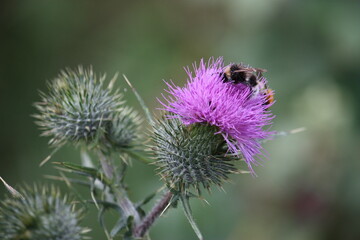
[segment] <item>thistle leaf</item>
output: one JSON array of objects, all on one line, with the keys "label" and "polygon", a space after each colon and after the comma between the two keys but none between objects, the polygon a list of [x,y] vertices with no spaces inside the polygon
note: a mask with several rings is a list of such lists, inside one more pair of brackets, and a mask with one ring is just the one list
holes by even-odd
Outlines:
[{"label": "thistle leaf", "polygon": [[95,179],[99,179],[100,180],[104,183],[108,185],[111,184],[111,181],[105,177],[103,173],[97,169],[88,167],[85,167],[74,163],[66,162],[54,162],[54,164],[59,165],[61,166],[60,170],[67,170],[71,172],[76,173],[80,175],[83,175],[91,177]]},{"label": "thistle leaf", "polygon": [[125,80],[130,87],[133,92],[135,95],[140,104],[144,111],[148,121],[149,121],[150,125],[151,124],[154,122],[151,114],[149,110],[141,96],[138,93],[131,83],[123,73],[123,76]]},{"label": "thistle leaf", "polygon": [[180,197],[181,203],[182,201],[183,208],[185,215],[187,218],[199,240],[204,240],[204,239],[200,231],[193,218],[191,209],[190,207],[189,198],[187,195],[183,194],[181,194]]}]

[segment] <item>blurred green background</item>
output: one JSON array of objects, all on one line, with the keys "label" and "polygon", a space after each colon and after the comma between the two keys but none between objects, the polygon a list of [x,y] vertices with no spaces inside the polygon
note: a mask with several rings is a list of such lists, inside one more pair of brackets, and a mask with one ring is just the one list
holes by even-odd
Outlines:
[{"label": "blurred green background", "polygon": [[[45,81],[55,77],[61,68],[93,65],[96,72],[112,74],[125,73],[154,112],[159,105],[156,99],[165,88],[164,79],[183,85],[187,79],[182,67],[204,58],[224,56],[225,62],[245,62],[254,66],[268,69],[267,75],[271,87],[276,90],[276,103],[272,109],[276,115],[273,130],[288,130],[305,126],[308,131],[275,140],[265,144],[269,157],[264,166],[256,168],[257,178],[246,175],[233,175],[231,183],[224,186],[226,193],[215,188],[211,195],[205,195],[211,206],[199,200],[192,201],[195,217],[207,240],[268,239],[302,240],[329,239],[360,239],[360,134],[359,130],[360,112],[360,1],[268,0],[246,0],[120,1],[57,0],[53,1],[13,1],[0,2],[0,175],[12,185],[45,181],[43,175],[56,173],[50,163],[39,169],[38,164],[50,153],[46,138],[41,138],[31,116],[35,111],[31,104],[39,100],[38,90],[46,90]],[[197,239],[181,210],[177,209],[169,212],[158,221],[151,231],[152,239],[161,240]],[[139,200],[161,185],[153,167],[135,162],[127,177],[132,199]],[[70,147],[65,147],[53,157],[53,161],[79,161],[79,151]],[[106,239],[96,220],[95,210],[82,223],[93,228],[92,239]],[[140,107],[131,92],[127,91],[128,102],[140,111]],[[116,83],[123,89],[128,87],[121,77]],[[6,190],[0,186],[0,195]],[[109,223],[114,220],[110,215]]]}]

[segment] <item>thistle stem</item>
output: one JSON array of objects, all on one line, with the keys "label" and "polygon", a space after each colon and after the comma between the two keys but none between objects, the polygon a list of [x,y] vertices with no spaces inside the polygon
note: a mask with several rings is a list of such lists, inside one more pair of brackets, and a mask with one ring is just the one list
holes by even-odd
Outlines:
[{"label": "thistle stem", "polygon": [[174,194],[169,191],[158,201],[152,209],[139,225],[136,226],[133,233],[135,238],[142,238],[160,215],[164,212],[169,204],[173,195]]},{"label": "thistle stem", "polygon": [[127,195],[126,191],[123,187],[117,188],[115,188],[114,186],[110,188],[113,191],[117,202],[121,208],[126,219],[131,216],[135,217],[134,218],[134,223],[137,224],[141,221],[140,216],[136,209],[134,205],[130,200]]},{"label": "thistle stem", "polygon": [[[109,184],[110,191],[113,193],[115,200],[122,210],[125,218],[126,219],[131,216],[133,216],[135,225],[136,225],[141,221],[140,216],[134,205],[128,197],[126,190],[122,183],[121,184],[121,180],[119,184],[114,184],[116,183]],[[112,179],[119,179],[117,175],[116,177],[116,172],[114,171],[113,164],[109,163],[107,157],[100,152],[99,153],[100,163],[104,173],[107,178]]]}]

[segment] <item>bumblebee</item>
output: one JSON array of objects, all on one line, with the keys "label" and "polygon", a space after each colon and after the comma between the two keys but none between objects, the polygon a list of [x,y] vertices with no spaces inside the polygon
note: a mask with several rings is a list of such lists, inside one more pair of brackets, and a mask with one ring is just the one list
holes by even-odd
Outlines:
[{"label": "bumblebee", "polygon": [[274,100],[274,94],[272,89],[268,88],[268,86],[260,80],[262,76],[262,72],[263,73],[268,71],[266,69],[256,68],[240,63],[241,64],[232,64],[226,67],[223,72],[223,82],[230,82],[234,84],[244,84],[250,87],[254,95],[263,94],[267,96],[267,100],[266,105],[271,104]]}]

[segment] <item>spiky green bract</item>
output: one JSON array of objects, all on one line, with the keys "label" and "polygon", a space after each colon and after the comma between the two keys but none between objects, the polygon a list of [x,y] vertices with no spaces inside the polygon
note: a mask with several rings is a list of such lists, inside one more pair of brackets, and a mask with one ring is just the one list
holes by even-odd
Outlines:
[{"label": "spiky green bract", "polygon": [[229,174],[237,171],[232,162],[237,158],[226,154],[227,150],[227,145],[222,136],[216,127],[205,124],[198,123],[190,125],[183,125],[180,120],[164,118],[158,121],[154,129],[153,142],[154,140],[154,150],[157,158],[157,162],[161,174],[170,187],[178,191],[183,192],[188,190],[193,186],[200,194],[200,186],[208,190],[212,184],[221,185],[223,181],[227,179]]},{"label": "spiky green bract", "polygon": [[105,131],[105,127],[113,121],[113,117],[120,109],[122,105],[122,95],[117,91],[112,91],[112,83],[106,89],[104,86],[105,76],[97,77],[93,72],[92,68],[86,69],[80,67],[75,70],[67,69],[63,71],[52,81],[48,83],[48,94],[41,93],[41,102],[34,104],[40,113],[34,116],[38,119],[37,123],[43,131],[42,135],[52,137],[49,144],[60,146],[67,142],[77,143],[82,142],[89,144],[96,142],[102,135]]},{"label": "spiky green bract", "polygon": [[18,191],[25,197],[23,198],[16,198],[9,196],[2,200],[0,206],[0,239],[5,240],[78,240],[83,239],[83,235],[87,230],[79,226],[79,221],[82,214],[82,210],[75,210],[74,206],[66,196],[61,196],[59,190],[54,187],[36,186],[34,188],[26,187]]},{"label": "spiky green bract", "polygon": [[116,114],[111,122],[106,126],[105,141],[103,141],[104,147],[109,150],[113,149],[117,149],[121,150],[121,149],[134,147],[134,145],[139,136],[138,130],[141,123],[141,119],[137,112],[129,107],[124,107]]}]

